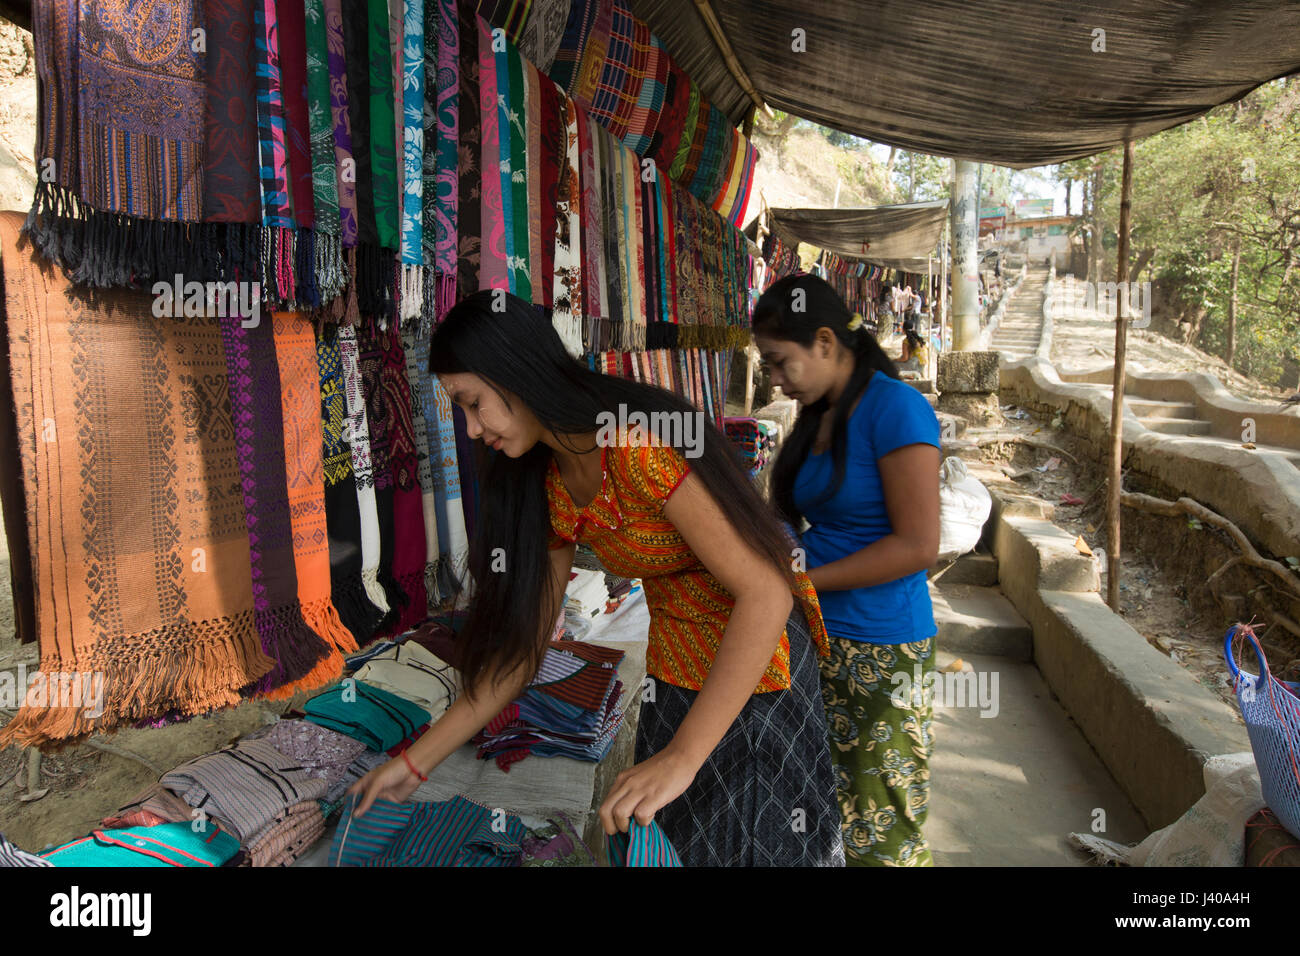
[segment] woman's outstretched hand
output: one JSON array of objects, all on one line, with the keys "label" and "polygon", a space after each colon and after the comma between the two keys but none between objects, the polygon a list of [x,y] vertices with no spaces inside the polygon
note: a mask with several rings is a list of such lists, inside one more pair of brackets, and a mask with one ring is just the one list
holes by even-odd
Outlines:
[{"label": "woman's outstretched hand", "polygon": [[362,797],[354,813],[355,816],[360,816],[367,812],[378,798],[401,804],[409,799],[421,782],[410,770],[405,761],[399,756],[372,770],[348,789],[347,794],[361,793]]},{"label": "woman's outstretched hand", "polygon": [[678,754],[669,747],[659,753],[619,774],[599,810],[601,821],[607,835],[629,831],[632,817],[643,826],[648,825],[657,811],[684,793],[694,780],[699,764]]}]

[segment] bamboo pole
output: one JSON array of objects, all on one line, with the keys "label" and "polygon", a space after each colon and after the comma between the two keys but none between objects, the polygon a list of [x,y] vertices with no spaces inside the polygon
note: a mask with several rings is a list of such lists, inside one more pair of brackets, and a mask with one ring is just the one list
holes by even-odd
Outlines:
[{"label": "bamboo pole", "polygon": [[726,65],[742,89],[751,99],[757,108],[762,109],[766,115],[771,116],[771,111],[755,88],[750,78],[735,55],[716,14],[707,0],[694,0],[695,5]]},{"label": "bamboo pole", "polygon": [[1109,484],[1107,506],[1107,535],[1108,539],[1107,568],[1107,602],[1113,612],[1120,612],[1122,463],[1122,435],[1126,370],[1127,318],[1128,306],[1127,283],[1134,147],[1131,138],[1125,140],[1122,180],[1117,259],[1117,280],[1120,284],[1116,298],[1116,336],[1110,438]]}]

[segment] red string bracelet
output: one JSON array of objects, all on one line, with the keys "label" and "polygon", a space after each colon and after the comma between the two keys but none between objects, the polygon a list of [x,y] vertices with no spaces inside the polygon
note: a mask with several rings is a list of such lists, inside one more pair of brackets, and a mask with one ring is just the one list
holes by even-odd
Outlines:
[{"label": "red string bracelet", "polygon": [[410,770],[421,782],[428,782],[428,777],[423,774],[418,770],[410,759],[406,751],[402,750],[401,755]]}]

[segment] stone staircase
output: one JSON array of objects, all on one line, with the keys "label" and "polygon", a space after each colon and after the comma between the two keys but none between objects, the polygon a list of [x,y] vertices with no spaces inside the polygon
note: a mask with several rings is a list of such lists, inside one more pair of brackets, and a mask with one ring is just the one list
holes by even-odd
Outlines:
[{"label": "stone staircase", "polygon": [[1046,267],[1038,266],[1029,269],[1022,284],[1008,304],[1005,315],[992,336],[991,349],[1004,353],[1009,360],[1018,360],[1034,354],[1038,347],[1042,328],[1042,305],[1045,285],[1048,274]]}]

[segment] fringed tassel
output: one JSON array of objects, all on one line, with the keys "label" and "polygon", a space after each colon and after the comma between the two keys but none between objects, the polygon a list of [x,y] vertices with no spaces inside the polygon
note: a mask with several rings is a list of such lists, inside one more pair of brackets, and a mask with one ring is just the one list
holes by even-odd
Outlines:
[{"label": "fringed tassel", "polygon": [[356,638],[342,623],[330,598],[320,600],[301,605],[302,616],[307,625],[327,646],[327,651],[311,670],[299,679],[272,689],[262,696],[271,700],[287,699],[302,691],[316,690],[338,679],[342,674],[344,663],[343,654],[355,652],[358,648]]},{"label": "fringed tassel", "polygon": [[376,607],[371,601],[362,579],[353,577],[346,580],[332,576],[331,588],[332,602],[344,627],[351,633],[359,645],[363,645],[373,636],[384,616],[385,612]]},{"label": "fringed tassel", "polygon": [[247,697],[265,697],[282,687],[300,680],[310,674],[333,650],[305,621],[301,606],[296,602],[256,613],[257,629],[268,655],[276,662],[274,669],[259,680],[242,689],[241,693]]},{"label": "fringed tassel", "polygon": [[400,317],[403,321],[415,319],[419,319],[423,310],[424,300],[424,267],[419,264],[402,263],[400,275]]},{"label": "fringed tassel", "polygon": [[315,247],[314,268],[317,288],[321,305],[331,304],[339,297],[346,283],[340,235],[317,232],[314,237]]},{"label": "fringed tassel", "polygon": [[379,583],[377,569],[362,569],[362,582],[368,601],[381,613],[381,620],[390,613],[390,607],[384,589]]},{"label": "fringed tassel", "polygon": [[[43,653],[40,666],[43,673],[102,674],[102,684],[87,689],[102,692],[101,707],[92,709],[89,704],[71,707],[27,706],[26,700],[14,718],[0,730],[0,748],[13,744],[53,751],[78,742],[93,733],[107,732],[173,711],[187,717],[239,704],[241,688],[268,673],[275,663],[263,654],[251,610],[232,617],[169,626],[124,638],[104,638],[83,659]],[[102,710],[95,717],[87,717],[87,710]]]},{"label": "fringed tassel", "polygon": [[295,253],[296,303],[304,309],[316,309],[320,304],[320,297],[316,279],[315,234],[313,230],[299,227],[295,235]]}]

